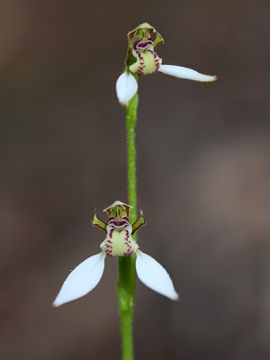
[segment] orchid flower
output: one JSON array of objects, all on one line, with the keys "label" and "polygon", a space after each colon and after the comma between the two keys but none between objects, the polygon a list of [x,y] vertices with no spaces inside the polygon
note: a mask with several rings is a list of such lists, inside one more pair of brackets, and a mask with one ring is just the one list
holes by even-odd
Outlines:
[{"label": "orchid flower", "polygon": [[116,201],[104,210],[108,216],[108,224],[99,219],[95,213],[91,224],[107,232],[105,239],[100,245],[101,251],[99,254],[89,257],[77,266],[68,276],[64,282],[56,298],[53,303],[54,306],[59,306],[63,304],[79,298],[85,295],[95,288],[101,279],[104,271],[105,263],[106,256],[129,256],[136,255],[136,271],[139,278],[144,284],[153,290],[173,300],[178,300],[178,295],[175,290],[171,279],[167,272],[155,259],[139,250],[139,244],[131,237],[141,226],[145,224],[145,221],[142,210],[138,219],[131,225],[129,221],[129,215],[131,206],[120,201]]},{"label": "orchid flower", "polygon": [[162,64],[162,60],[155,51],[156,47],[164,42],[163,37],[157,32],[155,28],[147,23],[143,23],[128,33],[128,52],[126,60],[126,65],[125,72],[121,74],[116,83],[116,90],[118,99],[121,104],[126,106],[131,98],[135,95],[138,89],[137,76],[140,75],[151,74],[158,71],[165,74],[179,78],[192,80],[202,82],[212,82],[218,79],[216,76],[202,74],[192,69],[185,67],[173,65],[168,65]]}]

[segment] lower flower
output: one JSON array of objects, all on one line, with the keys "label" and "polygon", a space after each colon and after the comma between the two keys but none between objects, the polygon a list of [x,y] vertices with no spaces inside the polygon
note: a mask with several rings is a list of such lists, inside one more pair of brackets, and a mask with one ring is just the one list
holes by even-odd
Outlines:
[{"label": "lower flower", "polygon": [[144,218],[142,213],[132,226],[129,222],[129,212],[130,206],[119,201],[117,201],[109,207],[105,209],[109,216],[108,225],[94,215],[93,224],[105,230],[106,226],[106,237],[100,246],[101,248],[101,253],[90,257],[85,260],[74,269],[68,276],[61,288],[59,293],[53,303],[53,306],[59,306],[63,304],[79,298],[85,295],[95,288],[101,279],[104,271],[106,256],[130,256],[135,253],[136,255],[136,271],[139,279],[147,286],[153,290],[173,300],[178,300],[178,295],[174,288],[171,278],[165,269],[154,259],[140,250],[136,241],[132,238],[132,234],[137,231],[140,226],[144,224]]}]

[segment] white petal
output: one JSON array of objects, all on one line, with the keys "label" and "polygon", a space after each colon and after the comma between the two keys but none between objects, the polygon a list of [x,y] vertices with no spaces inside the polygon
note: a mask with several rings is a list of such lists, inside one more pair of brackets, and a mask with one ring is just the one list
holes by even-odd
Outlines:
[{"label": "white petal", "polygon": [[159,70],[157,70],[165,74],[173,76],[179,78],[187,79],[196,81],[205,82],[210,82],[215,81],[217,80],[217,76],[208,75],[202,74],[192,69],[184,67],[172,65],[160,65]]},{"label": "white petal", "polygon": [[132,74],[128,74],[125,72],[121,74],[117,80],[116,85],[116,91],[119,102],[123,105],[127,105],[130,100],[136,93],[138,89],[138,85],[136,80]]},{"label": "white petal", "polygon": [[99,282],[103,274],[104,268],[105,262],[104,264],[105,256],[101,253],[90,257],[85,260],[80,264],[69,274],[67,278],[64,282],[61,289],[54,302],[53,301],[53,306],[59,306],[65,303],[79,298],[85,295],[95,288],[95,287]]},{"label": "white petal", "polygon": [[140,280],[147,286],[153,290],[173,300],[178,300],[179,297],[175,290],[171,279],[169,275],[165,269],[154,259],[150,256],[138,250],[136,254],[137,255],[136,262],[136,268],[137,274]]}]

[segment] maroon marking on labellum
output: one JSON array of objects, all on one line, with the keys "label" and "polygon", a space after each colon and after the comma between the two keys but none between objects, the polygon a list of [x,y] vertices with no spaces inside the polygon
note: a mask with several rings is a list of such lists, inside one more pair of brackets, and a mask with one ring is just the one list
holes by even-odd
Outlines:
[{"label": "maroon marking on labellum", "polygon": [[160,60],[161,59],[157,58],[154,60],[155,64],[156,71],[159,69],[160,65]]},{"label": "maroon marking on labellum", "polygon": [[110,245],[106,242],[105,249],[105,253],[110,256],[112,256],[112,246]]},{"label": "maroon marking on labellum", "polygon": [[152,40],[148,40],[146,41],[139,41],[134,45],[135,49],[145,50],[149,47],[153,45],[153,41]]},{"label": "maroon marking on labellum", "polygon": [[125,257],[126,255],[126,257],[131,255],[133,254],[133,250],[131,246],[131,242],[129,238],[130,236],[129,232],[128,231],[128,230],[125,231],[126,235],[124,240],[125,242],[126,247],[127,245],[127,250],[124,254]]},{"label": "maroon marking on labellum", "polygon": [[111,229],[109,235],[111,239],[112,237],[112,236],[114,229]]},{"label": "maroon marking on labellum", "polygon": [[124,226],[128,226],[129,225],[129,221],[126,219],[123,218],[120,220],[113,219],[108,222],[108,224],[114,227],[115,228],[120,228]]},{"label": "maroon marking on labellum", "polygon": [[132,255],[133,251],[132,253],[132,250],[128,249],[128,251],[124,253],[124,256],[127,257],[131,255]]}]

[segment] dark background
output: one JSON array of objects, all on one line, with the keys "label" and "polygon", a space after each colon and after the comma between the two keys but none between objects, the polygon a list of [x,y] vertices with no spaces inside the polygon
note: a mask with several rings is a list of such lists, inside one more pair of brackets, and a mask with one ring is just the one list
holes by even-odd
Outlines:
[{"label": "dark background", "polygon": [[158,29],[167,42],[157,50],[165,64],[178,64],[219,76],[218,83],[202,84],[157,74],[140,78],[140,102],[137,132],[138,187],[139,205],[144,211],[148,225],[140,231],[139,240],[142,249],[160,261],[169,270],[182,301],[175,303],[151,291],[138,282],[135,318],[135,349],[137,359],[226,360],[266,360],[270,358],[269,334],[270,328],[270,241],[270,211],[269,68],[270,56],[269,33],[269,1],[216,0],[148,1],[48,1],[1,0],[0,5],[0,71],[1,151],[0,206],[1,272],[0,357],[4,360],[57,360],[120,359],[119,327],[116,292],[117,268],[115,259],[108,259],[104,276],[99,286],[84,298],[56,309],[51,304],[69,270],[87,257],[97,253],[104,234],[91,227],[90,220],[95,207],[100,215],[102,209],[117,199],[127,202],[126,179],[126,149],[124,111],[118,104],[115,93],[115,82],[122,70],[126,51],[126,33],[142,22],[147,21]]}]

